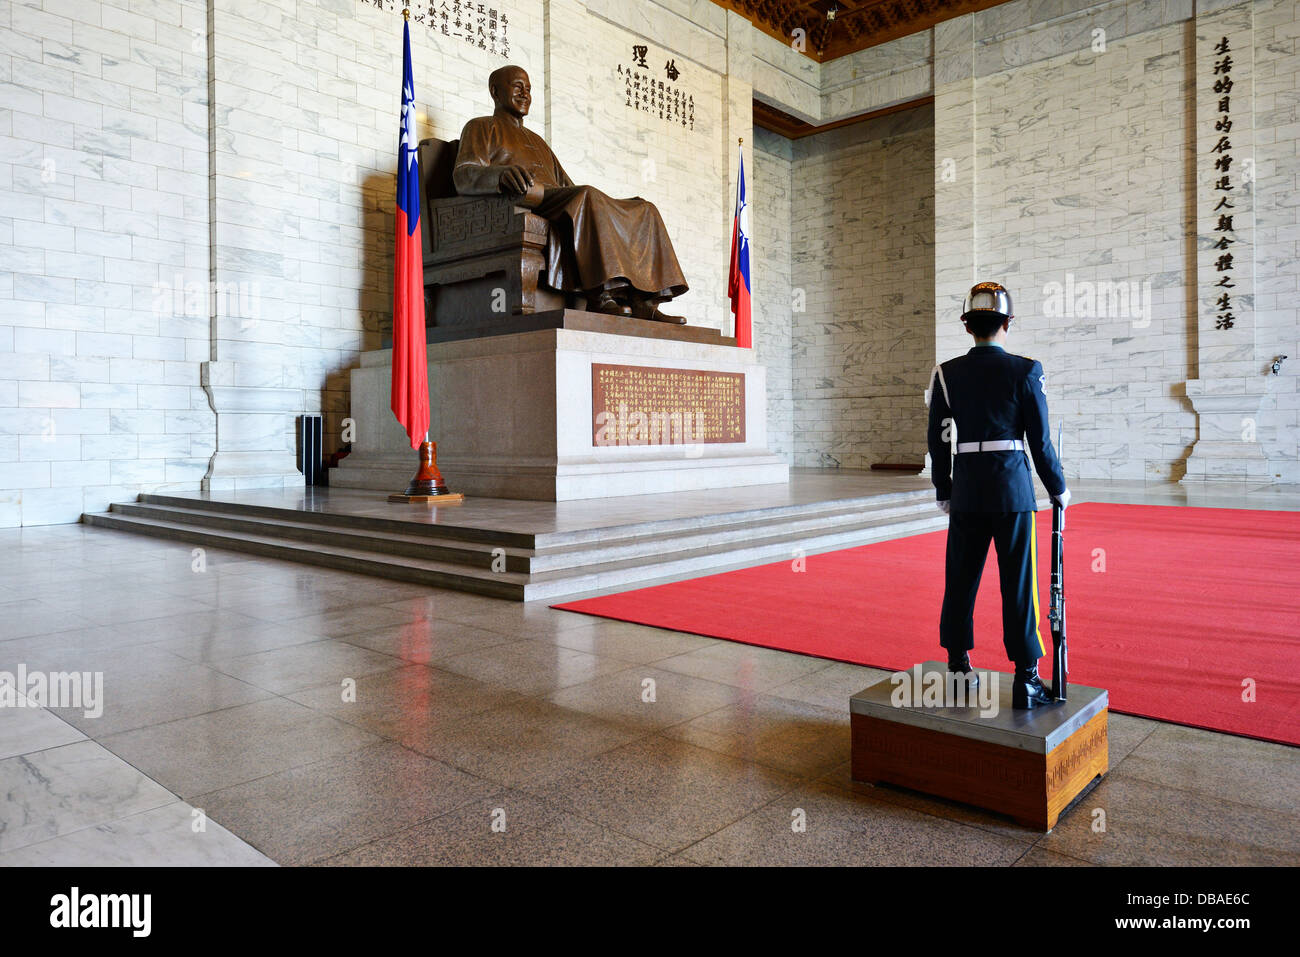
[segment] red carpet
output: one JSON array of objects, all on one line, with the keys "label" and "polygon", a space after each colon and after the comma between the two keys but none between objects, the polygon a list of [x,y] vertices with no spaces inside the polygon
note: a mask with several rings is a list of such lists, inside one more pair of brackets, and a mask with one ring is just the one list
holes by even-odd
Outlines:
[{"label": "red carpet", "polygon": [[[1300,745],[1300,514],[1292,512],[1084,503],[1068,509],[1066,527],[1066,593],[1071,682],[1109,689],[1111,710],[1293,745]],[[584,613],[892,670],[942,657],[937,628],[942,597],[945,531],[807,557],[803,573],[784,562],[554,606]],[[995,553],[991,549],[975,614],[976,648],[971,657],[977,667],[1007,670],[1002,642]],[[1041,630],[1049,649],[1050,509],[1038,513]],[[1050,673],[1050,655],[1040,665]]]}]

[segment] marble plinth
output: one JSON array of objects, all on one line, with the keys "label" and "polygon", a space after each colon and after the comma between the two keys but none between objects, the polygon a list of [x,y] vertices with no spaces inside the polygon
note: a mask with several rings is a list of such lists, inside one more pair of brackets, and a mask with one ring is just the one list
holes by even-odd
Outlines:
[{"label": "marble plinth", "polygon": [[[516,334],[429,344],[430,436],[438,445],[438,464],[451,490],[474,496],[557,501],[784,483],[789,479],[789,466],[766,447],[766,374],[752,350],[708,343],[637,337],[570,328],[554,328]],[[745,376],[745,437],[742,443],[680,445],[597,445],[593,439],[592,368],[593,363],[741,373]],[[390,411],[391,349],[363,353],[361,367],[352,371],[350,416],[354,421],[353,450],[330,475],[331,486],[401,492],[415,471],[416,455]]]}]

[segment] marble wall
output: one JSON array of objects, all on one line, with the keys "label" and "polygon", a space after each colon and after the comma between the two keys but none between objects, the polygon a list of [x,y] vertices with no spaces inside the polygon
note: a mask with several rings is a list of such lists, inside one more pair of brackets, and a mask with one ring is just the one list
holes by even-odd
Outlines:
[{"label": "marble wall", "polygon": [[925,455],[925,406],[918,400],[932,365],[934,300],[933,111],[922,106],[794,141],[792,181],[791,279],[797,308],[792,314],[794,465],[867,468],[876,463],[921,463]]},{"label": "marble wall", "polygon": [[215,418],[200,383],[200,363],[208,358],[209,164],[206,18],[203,0],[140,4],[49,0],[0,5],[0,526],[76,521],[83,510],[100,510],[144,487],[198,488],[215,447]]},{"label": "marble wall", "polygon": [[768,443],[771,450],[793,461],[794,440],[793,425],[793,307],[791,273],[792,198],[793,194],[792,167],[793,144],[787,138],[760,128],[754,128],[754,160],[752,170],[747,169],[749,194],[755,201],[751,245],[751,269],[754,286],[751,304],[754,348],[767,371],[768,421]]}]

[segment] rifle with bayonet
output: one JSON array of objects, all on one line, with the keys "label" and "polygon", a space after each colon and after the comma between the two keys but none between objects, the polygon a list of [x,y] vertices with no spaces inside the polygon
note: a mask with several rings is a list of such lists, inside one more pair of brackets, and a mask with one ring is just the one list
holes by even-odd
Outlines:
[{"label": "rifle with bayonet", "polygon": [[[1053,697],[1060,702],[1067,699],[1067,674],[1068,670],[1064,588],[1063,581],[1064,521],[1064,507],[1054,500],[1052,522],[1052,552],[1050,608],[1049,615],[1054,649],[1052,691]],[[1061,439],[1061,428],[1059,424],[1057,450],[1059,456]]]}]

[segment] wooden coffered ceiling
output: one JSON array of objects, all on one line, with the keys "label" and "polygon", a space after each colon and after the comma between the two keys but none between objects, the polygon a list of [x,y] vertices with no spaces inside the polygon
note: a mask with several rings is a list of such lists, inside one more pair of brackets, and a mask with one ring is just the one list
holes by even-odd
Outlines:
[{"label": "wooden coffered ceiling", "polygon": [[718,5],[738,13],[764,32],[789,44],[797,28],[805,29],[807,41],[803,53],[819,62],[825,62],[865,48],[927,29],[944,20],[999,5],[1008,0],[712,0]]}]

